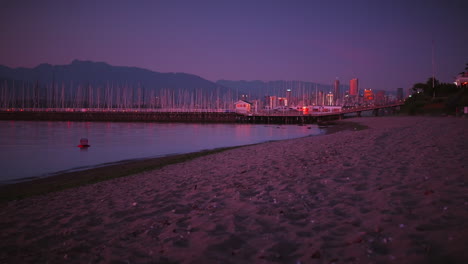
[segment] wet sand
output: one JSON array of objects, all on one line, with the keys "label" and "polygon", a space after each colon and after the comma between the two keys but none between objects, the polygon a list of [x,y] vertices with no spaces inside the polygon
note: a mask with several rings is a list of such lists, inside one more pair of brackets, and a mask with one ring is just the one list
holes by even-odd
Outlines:
[{"label": "wet sand", "polygon": [[352,119],[370,129],[346,130],[327,135],[274,142],[236,148],[150,171],[85,186],[0,204],[0,263],[244,263],[468,263],[468,225],[468,171],[466,159],[468,152],[468,119],[448,117],[386,117]]}]

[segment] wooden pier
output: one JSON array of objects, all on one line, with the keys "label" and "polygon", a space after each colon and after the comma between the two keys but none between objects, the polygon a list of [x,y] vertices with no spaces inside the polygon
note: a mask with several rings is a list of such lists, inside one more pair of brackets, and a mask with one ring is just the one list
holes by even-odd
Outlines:
[{"label": "wooden pier", "polygon": [[263,114],[249,114],[245,115],[232,112],[198,111],[140,111],[135,109],[123,110],[103,110],[97,111],[89,110],[65,111],[45,109],[24,110],[22,109],[6,109],[0,110],[0,120],[23,120],[46,121],[83,121],[87,122],[91,121],[112,122],[179,122],[202,123],[238,123],[261,124],[310,124],[342,119],[348,114],[355,114],[360,117],[362,111],[372,111],[374,115],[378,115],[380,109],[388,108],[395,109],[402,104],[394,104],[392,105],[350,109],[344,111],[334,112],[328,112],[305,114],[301,112]]},{"label": "wooden pier", "polygon": [[336,119],[339,117],[330,116],[324,117],[319,117],[307,115],[273,115],[269,116],[249,115],[245,115],[234,113],[206,112],[102,112],[66,112],[44,111],[36,111],[32,112],[26,111],[0,111],[0,120],[23,120],[46,121],[68,121],[91,122],[97,121],[104,122],[179,122],[202,123],[238,123],[261,124],[308,124],[317,123],[317,121]]}]

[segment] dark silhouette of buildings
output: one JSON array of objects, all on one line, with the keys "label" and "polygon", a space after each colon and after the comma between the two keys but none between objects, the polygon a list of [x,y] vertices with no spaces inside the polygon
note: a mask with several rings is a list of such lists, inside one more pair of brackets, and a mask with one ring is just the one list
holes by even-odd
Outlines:
[{"label": "dark silhouette of buildings", "polygon": [[397,100],[403,100],[403,88],[397,88]]}]

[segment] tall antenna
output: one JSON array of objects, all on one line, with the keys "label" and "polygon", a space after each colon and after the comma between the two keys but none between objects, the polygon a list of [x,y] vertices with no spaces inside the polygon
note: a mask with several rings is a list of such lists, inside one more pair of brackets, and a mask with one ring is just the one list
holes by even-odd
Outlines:
[{"label": "tall antenna", "polygon": [[432,40],[432,82],[433,94],[433,98],[435,98],[435,68],[434,51],[434,40]]}]

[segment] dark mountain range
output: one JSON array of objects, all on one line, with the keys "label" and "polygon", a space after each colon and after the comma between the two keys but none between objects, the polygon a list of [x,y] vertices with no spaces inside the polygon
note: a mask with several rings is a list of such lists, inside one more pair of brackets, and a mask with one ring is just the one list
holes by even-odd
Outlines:
[{"label": "dark mountain range", "polygon": [[58,65],[42,64],[34,68],[11,68],[0,65],[0,79],[4,79],[20,81],[37,82],[44,84],[56,82],[55,83],[59,84],[63,83],[68,84],[72,82],[76,84],[89,85],[106,85],[110,82],[121,85],[133,85],[138,84],[147,88],[156,89],[187,89],[191,90],[196,89],[216,89],[219,85],[195,75],[183,73],[161,73],[135,67],[112,66],[103,62],[84,61],[74,60],[71,64],[65,65]]},{"label": "dark mountain range", "polygon": [[[162,73],[134,67],[113,66],[103,62],[82,61],[74,60],[70,65],[60,65],[42,64],[34,68],[11,68],[0,65],[0,108],[170,108],[199,109],[231,109],[235,101],[241,98],[249,100],[259,99],[264,100],[266,96],[284,97],[289,96],[291,103],[312,102],[319,92],[326,93],[332,91],[332,85],[327,85],[310,82],[298,81],[242,81],[220,80],[215,83],[195,75],[183,73]],[[340,90],[343,94],[349,87],[342,85]],[[292,91],[287,95],[286,90]]]},{"label": "dark mountain range", "polygon": [[16,107],[33,108],[56,107],[67,108],[78,108],[82,107],[95,108],[197,108],[213,108],[228,107],[235,99],[230,89],[192,74],[180,73],[161,73],[135,67],[112,66],[106,63],[74,60],[70,65],[58,65],[42,64],[34,68],[11,68],[0,65],[0,107],[7,108]]}]

